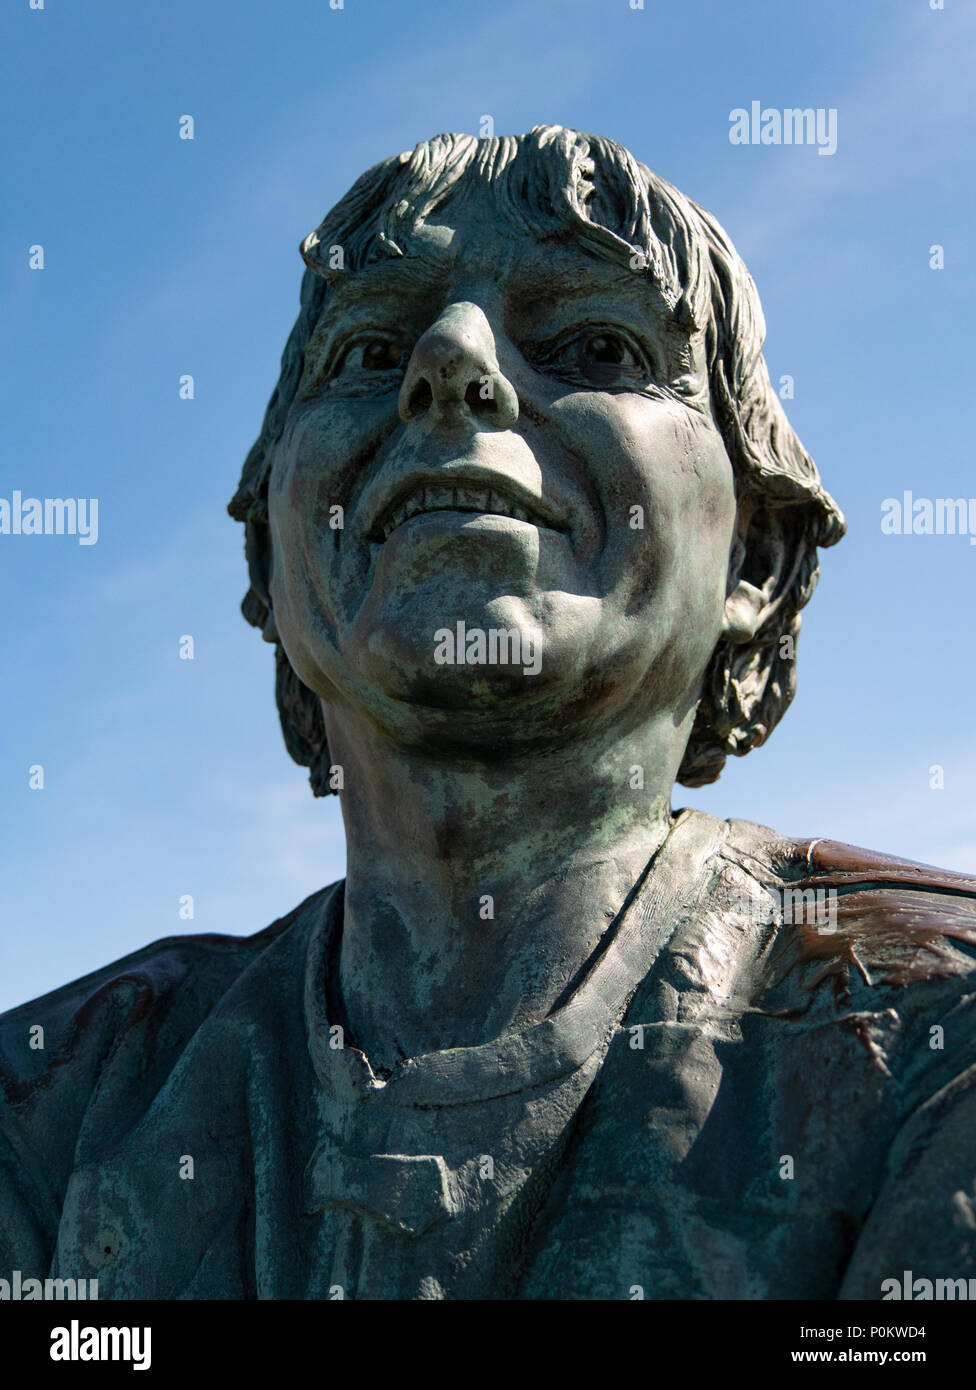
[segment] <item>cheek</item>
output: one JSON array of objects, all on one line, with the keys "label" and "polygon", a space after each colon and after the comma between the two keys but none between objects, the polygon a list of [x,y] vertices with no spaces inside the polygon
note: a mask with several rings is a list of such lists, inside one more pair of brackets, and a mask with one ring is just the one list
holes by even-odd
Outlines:
[{"label": "cheek", "polygon": [[340,440],[336,432],[330,430],[322,412],[307,415],[287,429],[276,451],[269,488],[269,510],[276,515],[288,542],[296,540],[305,532],[327,523],[330,505],[343,504],[339,495],[342,474]]},{"label": "cheek", "polygon": [[687,450],[678,455],[668,478],[667,535],[657,537],[667,562],[661,566],[661,590],[678,624],[701,633],[704,646],[710,649],[718,634],[726,595],[730,550],[735,527],[736,505],[733,471],[720,438],[711,426],[685,429]]},{"label": "cheek", "polygon": [[596,469],[607,525],[606,559],[622,583],[630,581],[638,594],[670,583],[676,590],[675,601],[720,589],[723,595],[736,509],[733,471],[722,440],[710,419],[683,404],[632,397],[612,397],[613,410],[603,410],[601,450],[607,462]]},{"label": "cheek", "polygon": [[709,569],[720,568],[724,587],[735,524],[737,505],[733,470],[721,439],[710,425],[689,432],[689,450],[681,459],[680,472],[673,477],[673,487],[678,506],[677,524],[683,537],[683,543],[700,564]]},{"label": "cheek", "polygon": [[599,494],[609,528],[630,519],[632,506],[652,504],[663,517],[697,512],[708,522],[725,522],[730,504],[734,511],[734,476],[720,435],[708,414],[677,401],[622,394],[572,393],[553,404],[551,421],[563,445],[577,458],[584,461]]},{"label": "cheek", "polygon": [[321,660],[336,647],[336,635],[362,599],[369,553],[354,543],[348,524],[375,460],[397,420],[395,397],[358,403],[319,401],[293,410],[275,452],[269,487],[269,517],[272,539],[271,593],[280,632],[295,671],[314,689],[322,686]]},{"label": "cheek", "polygon": [[[321,403],[305,408],[290,419],[275,452],[269,487],[269,510],[281,583],[295,588],[294,573],[303,572],[307,577],[306,592],[337,593],[339,556],[348,549],[347,523],[370,472],[370,467],[390,429],[389,403],[370,404],[359,408]],[[346,568],[360,557],[347,555]],[[350,579],[361,580],[358,570]]]},{"label": "cheek", "polygon": [[271,594],[278,628],[292,664],[301,676],[306,679],[305,641],[309,634],[319,630],[326,619],[330,558],[336,532],[330,528],[330,508],[337,503],[334,472],[319,419],[308,414],[288,426],[276,450],[268,490],[272,554]]},{"label": "cheek", "polygon": [[398,422],[396,396],[387,395],[375,400],[352,401],[319,401],[290,416],[276,454],[272,477],[282,509],[289,508],[305,523],[319,524],[328,517],[329,508],[338,505],[350,509],[369,476],[371,463]]}]

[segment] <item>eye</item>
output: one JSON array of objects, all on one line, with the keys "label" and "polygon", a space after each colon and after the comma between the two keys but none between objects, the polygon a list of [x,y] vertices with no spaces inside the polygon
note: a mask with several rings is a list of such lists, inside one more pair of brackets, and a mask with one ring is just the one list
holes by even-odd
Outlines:
[{"label": "eye", "polygon": [[399,378],[405,367],[408,353],[395,337],[377,332],[364,332],[335,346],[323,354],[315,350],[310,351],[307,357],[303,376],[297,394],[297,400],[310,400],[324,390],[347,396],[386,395],[399,388]]},{"label": "eye", "polygon": [[561,377],[598,387],[635,389],[655,379],[655,373],[650,363],[650,356],[628,333],[608,326],[598,325],[579,329],[551,343],[528,349],[527,353],[542,369]]},{"label": "eye", "polygon": [[608,333],[586,335],[581,341],[581,351],[583,359],[588,363],[619,366],[623,365],[637,367],[639,363],[629,345],[616,335]]},{"label": "eye", "polygon": [[394,340],[383,337],[370,337],[361,339],[353,344],[345,353],[337,369],[336,375],[346,370],[370,372],[389,372],[398,370],[404,365],[404,351]]}]

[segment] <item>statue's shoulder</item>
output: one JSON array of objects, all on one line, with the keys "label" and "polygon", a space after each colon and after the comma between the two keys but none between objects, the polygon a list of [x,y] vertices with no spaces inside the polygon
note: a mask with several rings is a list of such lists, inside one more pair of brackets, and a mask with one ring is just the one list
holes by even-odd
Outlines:
[{"label": "statue's shoulder", "polygon": [[233,989],[256,977],[260,989],[262,964],[300,938],[320,895],[316,894],[267,929],[247,937],[202,934],[164,938],[0,1016],[0,1266],[44,1270],[50,1264],[65,1194],[83,1144],[109,1145],[137,1124],[199,1030]]},{"label": "statue's shoulder", "polygon": [[834,974],[843,964],[845,972],[859,974],[865,983],[901,986],[976,972],[976,877],[821,837],[790,838],[746,821],[730,820],[725,853],[761,886],[779,909],[781,923],[774,958],[783,969],[814,967],[820,976]]},{"label": "statue's shoulder", "polygon": [[871,882],[910,886],[976,898],[976,876],[894,856],[824,837],[786,837],[767,827],[742,820],[730,819],[727,823],[729,844],[772,868],[776,874],[796,878],[830,879],[837,887]]},{"label": "statue's shoulder", "polygon": [[151,1096],[190,1039],[235,983],[293,928],[311,920],[325,888],[268,927],[250,936],[197,934],[164,938],[0,1016],[0,1132],[5,1124],[69,1136],[75,1133],[90,1099],[110,1070],[114,1079],[124,1072],[133,1105],[142,1091]]},{"label": "statue's shoulder", "polygon": [[301,907],[257,933],[243,937],[203,933],[165,937],[0,1015],[0,1045],[7,1044],[25,1027],[44,1028],[43,1037],[36,1032],[32,1051],[43,1054],[36,1059],[41,1064],[56,1039],[67,1041],[95,1024],[99,1014],[129,1008],[142,1012],[150,1005],[178,1001],[190,1014],[205,1008],[228,987],[229,983],[283,931],[287,929],[301,911]]}]

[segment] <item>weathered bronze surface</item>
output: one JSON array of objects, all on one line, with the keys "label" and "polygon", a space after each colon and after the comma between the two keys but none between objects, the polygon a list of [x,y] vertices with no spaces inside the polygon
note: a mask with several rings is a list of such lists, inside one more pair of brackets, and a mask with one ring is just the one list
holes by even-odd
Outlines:
[{"label": "weathered bronze surface", "polygon": [[699,786],[767,738],[793,698],[799,615],[816,585],[819,549],[840,539],[844,520],[782,412],[762,358],[763,316],[749,273],[715,220],[611,141],[545,126],[521,137],[442,136],[368,170],[301,247],[308,268],[282,374],[230,510],[246,527],[250,585],[243,612],[275,647],[278,705],[287,746],[319,795],[340,792],[348,842],[348,875],[254,938],[188,936],[162,941],[0,1019],[0,1268],[99,1280],[100,1296],[420,1299],[883,1298],[887,1279],[976,1277],[973,951],[976,946],[976,879],[671,806],[674,781]]}]

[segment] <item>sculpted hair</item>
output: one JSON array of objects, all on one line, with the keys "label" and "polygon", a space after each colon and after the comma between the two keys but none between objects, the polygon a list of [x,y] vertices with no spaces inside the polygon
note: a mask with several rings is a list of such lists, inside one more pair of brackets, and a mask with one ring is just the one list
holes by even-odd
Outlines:
[{"label": "sculpted hair", "polygon": [[795,694],[795,650],[803,609],[819,579],[818,547],[832,545],[844,535],[844,517],[821,485],[816,467],[786,419],[762,356],[765,326],[756,286],[727,236],[711,216],[612,140],[546,125],[525,135],[480,139],[460,134],[443,134],[368,170],[300,246],[307,267],[301,286],[300,311],[282,355],[281,373],[228,511],[245,524],[250,583],[241,611],[276,647],[276,696],[286,747],[296,762],[308,766],[315,795],[330,792],[328,748],[320,699],[296,677],[274,629],[268,585],[268,482],[276,448],[302,372],[304,353],[332,284],[380,259],[409,255],[412,233],[435,211],[466,196],[476,182],[491,187],[500,219],[537,238],[571,240],[595,255],[625,263],[647,278],[648,290],[688,333],[704,330],[712,407],[735,473],[739,513],[753,523],[744,547],[743,576],[759,589],[777,582],[764,624],[750,642],[720,640],[710,664],[678,780],[690,787],[716,780],[729,754],[742,755],[765,741]]}]

